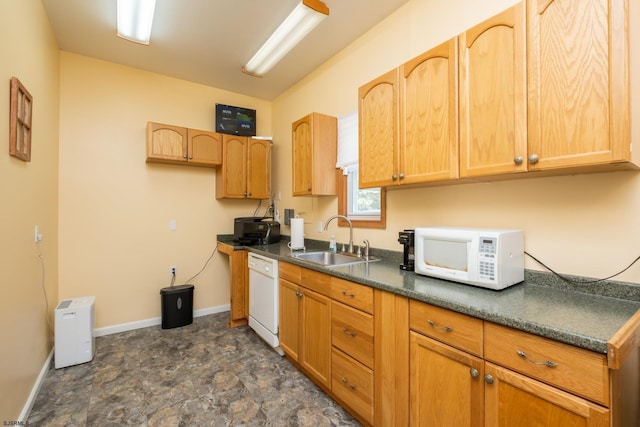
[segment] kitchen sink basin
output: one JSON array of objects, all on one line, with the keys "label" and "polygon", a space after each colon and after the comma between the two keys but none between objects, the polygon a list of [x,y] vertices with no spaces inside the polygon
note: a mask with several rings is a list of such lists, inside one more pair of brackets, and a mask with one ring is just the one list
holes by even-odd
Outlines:
[{"label": "kitchen sink basin", "polygon": [[381,258],[370,256],[367,259],[363,257],[359,257],[355,254],[343,253],[345,252],[337,253],[326,251],[318,251],[314,252],[293,253],[292,257],[312,263],[328,267],[350,265],[354,264],[379,261]]}]

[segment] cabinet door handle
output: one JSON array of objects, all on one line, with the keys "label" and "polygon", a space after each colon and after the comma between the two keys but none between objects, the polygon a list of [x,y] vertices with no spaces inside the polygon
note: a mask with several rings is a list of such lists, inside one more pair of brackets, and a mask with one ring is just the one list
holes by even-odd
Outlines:
[{"label": "cabinet door handle", "polygon": [[358,387],[357,386],[353,384],[349,384],[347,379],[343,377],[342,382],[353,390],[354,390]]},{"label": "cabinet door handle", "polygon": [[539,160],[539,156],[536,154],[533,154],[529,155],[528,159],[531,164],[536,164]]},{"label": "cabinet door handle", "polygon": [[473,379],[478,379],[479,377],[479,371],[477,369],[473,368],[470,369],[470,374]]},{"label": "cabinet door handle", "polygon": [[523,158],[523,157],[519,155],[514,158],[514,162],[516,165],[520,165],[522,164],[524,159]]},{"label": "cabinet door handle", "polygon": [[529,358],[525,352],[521,350],[517,349],[516,351],[519,356],[533,364],[546,366],[550,368],[554,368],[558,365],[557,363],[549,360],[541,362],[535,361]]},{"label": "cabinet door handle", "polygon": [[356,333],[345,327],[342,328],[343,333],[349,336],[354,337],[356,336]]},{"label": "cabinet door handle", "polygon": [[450,332],[454,330],[452,328],[448,326],[442,327],[438,327],[434,321],[430,320],[428,320],[428,322],[434,329],[439,330],[446,332]]},{"label": "cabinet door handle", "polygon": [[404,179],[405,176],[404,173],[400,173],[399,175],[399,179]]},{"label": "cabinet door handle", "polygon": [[487,384],[492,384],[494,383],[494,379],[493,376],[489,375],[490,374],[485,374],[484,379]]},{"label": "cabinet door handle", "polygon": [[300,298],[301,297],[303,296],[303,293],[298,291],[296,291],[295,295]]},{"label": "cabinet door handle", "polygon": [[344,289],[342,292],[343,297],[344,296],[350,298],[354,298],[355,296],[355,294],[351,293],[347,293]]},{"label": "cabinet door handle", "polygon": [[392,180],[395,181],[398,179],[397,175],[395,174],[392,175]]}]

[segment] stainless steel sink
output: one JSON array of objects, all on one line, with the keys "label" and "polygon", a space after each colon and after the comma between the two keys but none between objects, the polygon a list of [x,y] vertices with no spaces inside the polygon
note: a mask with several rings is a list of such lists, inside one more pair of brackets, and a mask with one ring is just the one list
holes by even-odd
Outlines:
[{"label": "stainless steel sink", "polygon": [[318,251],[314,252],[292,253],[292,257],[312,263],[328,267],[349,265],[362,263],[379,261],[380,257],[369,256],[367,259],[363,257],[359,257],[355,254],[344,253],[344,252],[337,253],[326,251]]}]

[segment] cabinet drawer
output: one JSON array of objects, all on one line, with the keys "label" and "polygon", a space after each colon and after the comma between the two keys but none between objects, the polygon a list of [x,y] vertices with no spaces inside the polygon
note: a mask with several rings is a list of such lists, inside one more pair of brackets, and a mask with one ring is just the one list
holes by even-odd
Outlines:
[{"label": "cabinet drawer", "polygon": [[414,330],[457,348],[479,356],[483,356],[483,322],[482,320],[417,301],[411,299],[410,304],[410,329]]},{"label": "cabinet drawer", "polygon": [[301,267],[289,263],[283,262],[279,262],[278,268],[279,272],[279,277],[290,281],[296,284],[301,284]]},{"label": "cabinet drawer", "polygon": [[301,284],[306,287],[325,296],[331,297],[331,276],[308,269],[302,268],[301,271]]},{"label": "cabinet drawer", "polygon": [[338,350],[334,348],[332,351],[332,392],[340,399],[360,416],[369,423],[373,425],[373,371]]},{"label": "cabinet drawer", "polygon": [[373,368],[373,358],[374,350],[373,345],[374,323],[371,315],[334,301],[332,304],[332,344],[370,368]]},{"label": "cabinet drawer", "polygon": [[609,405],[609,374],[606,356],[524,332],[486,322],[485,327],[485,359],[491,361],[547,383],[607,406]]},{"label": "cabinet drawer", "polygon": [[332,277],[332,298],[336,300],[371,314],[373,314],[373,309],[374,305],[373,300],[373,288],[334,277]]}]

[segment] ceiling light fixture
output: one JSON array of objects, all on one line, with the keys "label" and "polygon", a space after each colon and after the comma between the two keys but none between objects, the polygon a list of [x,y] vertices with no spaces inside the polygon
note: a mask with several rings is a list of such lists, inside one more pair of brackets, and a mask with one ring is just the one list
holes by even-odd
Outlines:
[{"label": "ceiling light fixture", "polygon": [[261,77],[265,74],[274,66],[294,47],[305,37],[325,18],[329,15],[329,8],[321,0],[302,0],[251,59],[242,70],[245,73],[257,77]]},{"label": "ceiling light fixture", "polygon": [[150,40],[150,36],[156,0],[117,0],[117,35],[122,38],[137,43],[148,45]]}]

